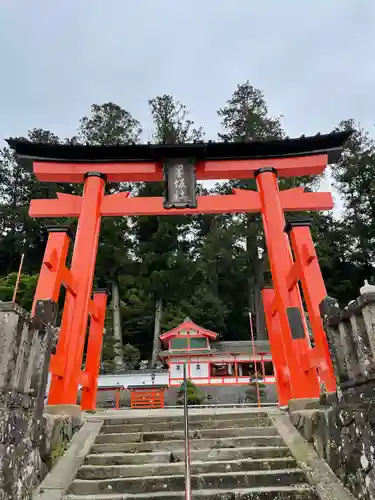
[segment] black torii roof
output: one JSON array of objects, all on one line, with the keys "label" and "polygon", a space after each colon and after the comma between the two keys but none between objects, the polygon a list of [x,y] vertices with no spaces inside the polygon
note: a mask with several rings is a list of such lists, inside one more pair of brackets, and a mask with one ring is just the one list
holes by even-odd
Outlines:
[{"label": "black torii roof", "polygon": [[20,159],[27,159],[45,161],[86,163],[87,162],[106,162],[110,163],[127,162],[160,162],[167,158],[193,158],[197,160],[213,160],[277,158],[295,156],[304,156],[316,154],[328,154],[328,163],[336,163],[340,157],[342,150],[353,131],[344,131],[306,137],[265,140],[254,140],[246,142],[199,142],[184,144],[142,144],[120,145],[103,145],[98,146],[34,143],[27,140],[8,138],[7,143],[16,153]]}]

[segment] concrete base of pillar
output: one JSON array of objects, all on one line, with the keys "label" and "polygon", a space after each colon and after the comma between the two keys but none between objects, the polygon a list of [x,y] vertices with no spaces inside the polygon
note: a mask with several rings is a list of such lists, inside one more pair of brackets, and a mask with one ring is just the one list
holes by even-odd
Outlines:
[{"label": "concrete base of pillar", "polygon": [[289,412],[290,413],[297,411],[312,409],[317,409],[321,406],[319,398],[297,398],[299,399],[294,399],[290,400],[288,404]]},{"label": "concrete base of pillar", "polygon": [[46,405],[44,408],[44,414],[61,415],[70,417],[81,418],[81,408],[79,405],[65,404],[61,404],[57,405]]}]

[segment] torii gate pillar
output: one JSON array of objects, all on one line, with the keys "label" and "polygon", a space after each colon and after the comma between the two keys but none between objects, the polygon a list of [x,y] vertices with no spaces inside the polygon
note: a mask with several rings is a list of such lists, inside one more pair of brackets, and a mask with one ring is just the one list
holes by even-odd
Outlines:
[{"label": "torii gate pillar", "polygon": [[[301,358],[309,349],[307,329],[305,323],[301,297],[297,287],[290,291],[288,287],[288,278],[293,265],[293,261],[288,238],[284,231],[285,225],[285,220],[280,201],[276,170],[272,168],[263,168],[256,173],[256,179],[262,207],[262,215],[265,237],[270,263],[274,289],[274,295],[272,316],[277,312],[280,325],[280,332],[282,336],[282,342],[273,349],[284,349],[288,371],[285,375],[289,378],[290,390],[292,398],[307,398],[319,396],[320,390],[316,369],[305,371],[301,364]],[[272,334],[270,340],[272,349]]]}]

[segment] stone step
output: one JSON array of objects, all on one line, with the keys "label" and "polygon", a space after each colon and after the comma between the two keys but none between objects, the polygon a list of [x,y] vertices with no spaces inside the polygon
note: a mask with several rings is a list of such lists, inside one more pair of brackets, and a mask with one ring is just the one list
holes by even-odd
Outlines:
[{"label": "stone step", "polygon": [[[196,500],[319,500],[318,495],[306,484],[300,484],[296,486],[284,486],[240,489],[230,490],[224,488],[219,490],[210,489],[193,492],[193,499]],[[113,494],[83,495],[66,495],[63,500],[165,500],[181,500],[185,499],[185,491],[177,492],[165,492],[138,494]]]},{"label": "stone step", "polygon": [[[142,465],[123,465],[101,466],[85,465],[80,468],[77,475],[77,479],[92,480],[111,479],[131,477],[184,475],[184,461],[176,463],[146,464]],[[295,468],[297,463],[293,458],[288,457],[284,458],[234,460],[199,462],[191,462],[191,473],[194,474],[241,472],[259,470],[275,470]]]},{"label": "stone step", "polygon": [[[299,469],[280,469],[276,470],[268,470],[228,473],[214,473],[195,475],[191,475],[191,482],[192,490],[209,489],[219,489],[248,488],[278,486],[290,486],[306,482],[305,474]],[[155,476],[108,479],[91,481],[78,479],[74,480],[68,492],[78,495],[92,495],[106,493],[132,493],[136,494],[141,493],[152,493],[156,491],[162,492],[173,491],[183,491],[185,486],[185,475],[170,475],[166,476]]]},{"label": "stone step", "polygon": [[[255,459],[264,459],[288,457],[290,453],[289,449],[285,446],[274,447],[264,446],[260,447],[218,448],[212,449],[191,450],[191,461],[198,461],[238,460],[250,458]],[[115,453],[89,454],[84,461],[88,465],[138,465],[163,463],[167,463],[173,460],[184,461],[184,452],[182,448],[173,452],[173,456],[170,451],[160,451],[152,453]]]},{"label": "stone step", "polygon": [[[114,443],[129,443],[148,442],[163,441],[184,440],[184,430],[180,431],[149,432],[127,433],[128,434],[122,433],[116,434],[112,433],[99,435],[95,440],[95,444]],[[277,436],[278,434],[276,428],[272,427],[242,427],[238,428],[209,429],[190,431],[189,434],[190,440],[209,438],[235,437],[248,436],[246,437],[261,436]]]},{"label": "stone step", "polygon": [[[283,446],[284,442],[280,436],[244,436],[213,439],[215,438],[197,439],[190,440],[190,446],[192,450],[202,449],[223,448],[231,448],[251,446]],[[168,450],[166,451],[182,450],[184,446],[183,440],[167,440],[163,441],[135,442],[119,442],[99,444],[94,444],[91,449],[91,454],[104,453],[126,452],[130,453],[147,452],[151,453],[155,451]]]},{"label": "stone step", "polygon": [[[116,425],[149,424],[154,424],[160,422],[160,418],[165,423],[183,422],[183,413],[181,409],[181,415],[167,416],[158,413],[158,410],[154,410],[154,416],[150,416],[138,418],[124,418],[120,416],[118,417],[106,417],[102,415],[95,416],[97,415],[90,416],[90,420],[104,420],[104,426]],[[231,420],[231,421],[245,418],[262,419],[269,419],[267,411],[257,410],[250,410],[245,412],[232,412],[197,414],[189,413],[189,422],[204,421],[208,421]]]},{"label": "stone step", "polygon": [[[101,430],[101,434],[117,433],[146,432],[171,431],[184,430],[184,422],[181,420],[177,422],[172,422],[138,423],[129,424],[111,425],[104,424]],[[272,425],[270,418],[258,418],[246,417],[248,418],[221,420],[217,421],[213,420],[199,420],[191,422],[189,420],[189,430],[202,429],[213,429],[245,427],[268,427]]]}]

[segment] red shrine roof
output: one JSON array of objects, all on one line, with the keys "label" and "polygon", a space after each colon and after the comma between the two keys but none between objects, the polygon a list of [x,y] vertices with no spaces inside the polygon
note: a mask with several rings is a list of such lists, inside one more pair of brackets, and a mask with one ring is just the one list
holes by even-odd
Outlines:
[{"label": "red shrine roof", "polygon": [[217,340],[218,334],[199,326],[193,322],[190,318],[186,318],[182,323],[173,329],[165,333],[160,336],[160,340],[164,342],[168,340],[181,334],[182,330],[186,335],[190,335],[190,331],[192,330],[196,333],[193,334],[203,336],[212,340]]}]

